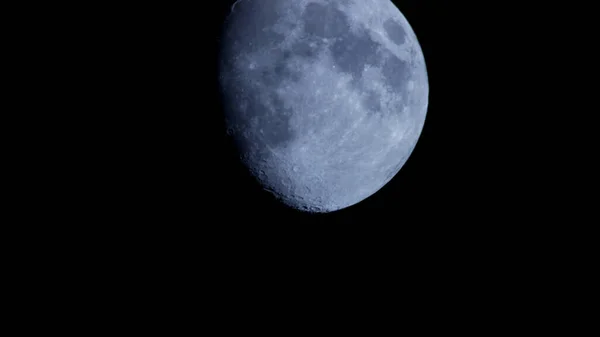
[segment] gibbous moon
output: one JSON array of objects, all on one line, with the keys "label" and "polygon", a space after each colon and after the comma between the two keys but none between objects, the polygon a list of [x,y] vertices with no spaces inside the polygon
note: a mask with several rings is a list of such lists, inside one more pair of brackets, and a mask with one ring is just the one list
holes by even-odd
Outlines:
[{"label": "gibbous moon", "polygon": [[414,32],[404,16],[389,0],[239,0],[233,7],[225,23],[221,43],[219,78],[229,133],[235,140],[245,165],[266,189],[288,206],[310,212],[330,212],[354,205],[375,193],[396,175],[408,158],[416,144],[424,124],[428,103],[429,86],[423,54]]}]

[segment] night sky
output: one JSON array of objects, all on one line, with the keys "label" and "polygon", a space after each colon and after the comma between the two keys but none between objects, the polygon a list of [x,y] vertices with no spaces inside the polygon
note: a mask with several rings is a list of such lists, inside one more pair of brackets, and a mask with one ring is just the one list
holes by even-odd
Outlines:
[{"label": "night sky", "polygon": [[[54,70],[51,76],[22,77],[24,81],[43,88],[53,86],[56,102],[29,93],[18,113],[48,133],[29,140],[29,133],[7,136],[7,147],[23,153],[17,159],[7,158],[6,165],[22,165],[26,170],[22,176],[5,175],[34,204],[7,193],[9,201],[17,201],[16,221],[7,216],[8,266],[17,265],[13,279],[27,287],[21,293],[45,305],[90,303],[101,311],[99,316],[82,309],[83,318],[99,317],[101,324],[131,322],[134,329],[163,323],[170,332],[187,320],[217,324],[218,329],[272,327],[296,317],[318,314],[329,319],[336,303],[391,323],[403,318],[420,329],[465,327],[512,328],[510,322],[532,321],[536,330],[554,318],[535,306],[557,315],[553,322],[568,322],[570,331],[591,314],[577,314],[577,325],[566,321],[562,311],[585,306],[576,303],[560,304],[561,297],[573,301],[589,298],[590,291],[581,285],[593,281],[593,258],[598,236],[586,233],[597,221],[597,190],[583,173],[592,166],[578,165],[578,158],[597,159],[597,131],[584,132],[585,125],[597,129],[597,123],[583,122],[582,115],[597,115],[597,104],[582,105],[583,97],[597,98],[595,78],[581,63],[583,46],[597,46],[597,36],[582,43],[575,38],[590,26],[573,33],[566,30],[566,3],[546,3],[527,10],[522,2],[482,1],[468,4],[455,1],[411,0],[394,1],[414,29],[424,53],[430,85],[429,107],[422,135],[406,164],[386,186],[359,204],[329,214],[309,214],[286,208],[256,184],[241,163],[226,132],[217,80],[219,30],[233,1],[91,4],[88,11],[71,6],[60,13],[83,22],[55,22],[62,18],[41,12],[50,23],[35,28],[35,34],[47,34],[47,43],[31,52],[32,60]],[[24,140],[35,144],[32,153],[17,147]],[[285,307],[309,308],[300,315],[290,315]],[[41,102],[42,108],[28,112],[28,101]],[[67,27],[58,35],[48,28],[58,23]],[[13,226],[24,232],[21,237],[11,235]],[[35,153],[37,147],[47,150],[42,158]],[[579,210],[589,208],[596,212],[589,216]],[[581,150],[586,142],[595,148]],[[22,28],[15,24],[9,34]],[[175,324],[164,317],[173,315]]]}]

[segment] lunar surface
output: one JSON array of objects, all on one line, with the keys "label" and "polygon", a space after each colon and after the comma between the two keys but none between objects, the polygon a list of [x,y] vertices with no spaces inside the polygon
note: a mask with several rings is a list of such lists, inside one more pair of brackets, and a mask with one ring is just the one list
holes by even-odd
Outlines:
[{"label": "lunar surface", "polygon": [[224,26],[221,44],[219,79],[229,133],[235,140],[244,163],[265,189],[289,206],[309,212],[330,212],[351,206],[374,194],[394,177],[405,163],[415,146],[424,124],[428,103],[429,86],[423,54],[414,32],[405,18],[390,0],[240,0],[233,6]]}]

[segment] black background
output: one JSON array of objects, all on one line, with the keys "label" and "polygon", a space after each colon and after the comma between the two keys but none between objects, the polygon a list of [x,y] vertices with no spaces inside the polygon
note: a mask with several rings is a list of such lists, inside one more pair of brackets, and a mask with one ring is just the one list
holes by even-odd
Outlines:
[{"label": "black background", "polygon": [[[377,316],[377,324],[400,320],[393,328],[406,330],[415,321],[420,331],[431,327],[477,329],[477,323],[493,328],[530,321],[535,329],[565,321],[570,332],[590,315],[573,311],[591,293],[585,285],[591,283],[597,236],[588,233],[597,223],[597,188],[579,158],[597,159],[596,124],[583,118],[597,115],[597,79],[585,63],[586,47],[596,48],[597,37],[585,37],[598,20],[587,20],[574,3],[556,2],[525,8],[522,1],[481,1],[469,4],[452,1],[395,1],[413,27],[425,54],[430,84],[430,103],[424,130],[414,152],[399,174],[375,195],[350,208],[324,215],[312,215],[286,209],[256,185],[240,164],[225,131],[216,80],[219,29],[233,1],[214,1],[68,5],[28,4],[8,31],[21,45],[4,49],[23,57],[23,64],[5,62],[34,91],[22,90],[19,82],[7,83],[21,93],[14,108],[5,114],[23,117],[25,128],[7,122],[4,129],[18,131],[7,137],[6,148],[21,154],[16,158],[5,157],[4,166],[23,168],[22,175],[5,174],[5,184],[15,183],[19,193],[5,192],[5,251],[10,285],[27,310],[12,310],[19,315],[39,312],[64,328],[71,328],[47,313],[78,314],[76,322],[98,319],[85,327],[109,327],[112,322],[156,330],[161,323],[170,331],[190,319],[202,328],[215,321],[220,329],[268,327],[300,317],[301,323],[285,324],[293,328],[345,309]],[[566,321],[565,309],[575,313],[577,325]],[[290,315],[289,307],[299,308],[301,315]],[[28,31],[29,38],[15,35],[19,30]],[[97,308],[98,315],[90,314],[89,307]]]},{"label": "black background", "polygon": [[[106,303],[112,312],[122,311],[127,320],[140,308],[158,312],[183,310],[197,318],[196,306],[204,307],[230,327],[230,313],[253,314],[262,303],[278,309],[289,303],[303,303],[310,313],[340,303],[354,309],[382,309],[397,319],[400,308],[426,321],[420,327],[442,324],[430,319],[433,310],[448,318],[455,312],[470,322],[478,319],[457,309],[462,304],[489,318],[486,306],[504,304],[510,314],[522,309],[520,316],[530,319],[534,304],[552,308],[557,299],[556,291],[566,289],[560,277],[575,275],[584,256],[594,256],[575,229],[580,213],[571,206],[596,191],[585,184],[574,184],[582,166],[575,165],[576,147],[564,140],[580,130],[579,115],[595,113],[595,105],[579,107],[587,82],[567,78],[569,73],[588,74],[579,65],[582,44],[576,40],[577,32],[565,30],[567,5],[558,3],[527,9],[521,3],[482,1],[470,5],[449,1],[396,1],[414,29],[425,54],[430,84],[430,102],[426,123],[417,147],[398,175],[375,195],[352,207],[325,215],[310,215],[285,208],[260,189],[241,166],[225,132],[216,81],[219,29],[233,2],[223,0],[189,4],[147,3],[81,9],[76,22],[64,20],[62,33],[48,32],[48,42],[37,55],[53,56],[44,60],[57,74],[43,77],[51,87],[58,78],[70,82],[69,90],[59,88],[60,105],[43,102],[46,118],[63,115],[48,110],[74,106],[75,114],[57,122],[76,132],[60,134],[65,146],[48,145],[48,154],[30,176],[42,175],[53,187],[22,190],[43,201],[45,208],[27,204],[19,216],[40,215],[41,220],[23,222],[24,242],[39,250],[31,250],[25,244],[10,251],[10,258],[28,253],[48,268],[47,272],[28,263],[17,263],[36,272],[34,290],[46,281],[46,292],[60,294],[53,281],[75,293],[79,302]],[[503,326],[514,318],[504,312],[493,326]],[[64,130],[50,126],[48,141]],[[74,76],[64,76],[60,64],[70,68]],[[584,192],[569,191],[564,186],[573,184]],[[55,43],[63,35],[68,49]],[[188,305],[161,305],[176,300]],[[265,301],[265,295],[274,295],[275,301]],[[388,302],[361,306],[355,303]],[[211,294],[217,300],[206,304]],[[56,156],[63,149],[65,159]]]}]

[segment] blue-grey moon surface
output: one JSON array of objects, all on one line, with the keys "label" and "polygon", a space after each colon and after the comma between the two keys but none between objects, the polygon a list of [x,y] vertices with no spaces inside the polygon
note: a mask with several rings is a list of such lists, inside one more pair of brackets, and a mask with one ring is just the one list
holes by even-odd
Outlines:
[{"label": "blue-grey moon surface", "polygon": [[240,0],[234,4],[226,20],[221,38],[219,77],[228,132],[236,142],[244,164],[263,186],[287,206],[310,212],[331,212],[356,204],[378,191],[396,175],[407,160],[416,145],[424,124],[428,105],[429,85],[423,53],[413,30],[403,15],[390,0]]}]

